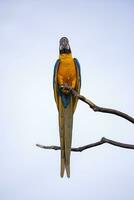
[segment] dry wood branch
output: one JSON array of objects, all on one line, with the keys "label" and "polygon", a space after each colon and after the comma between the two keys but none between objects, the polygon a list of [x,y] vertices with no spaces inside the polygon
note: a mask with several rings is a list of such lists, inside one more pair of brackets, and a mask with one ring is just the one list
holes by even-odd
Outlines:
[{"label": "dry wood branch", "polygon": [[[81,152],[87,149],[101,145],[105,143],[107,143],[118,147],[130,149],[134,149],[134,145],[130,144],[121,143],[113,140],[108,139],[104,137],[99,141],[94,143],[93,143],[83,146],[75,148],[71,148],[71,151],[76,152]],[[60,150],[61,148],[58,146],[46,146],[38,144],[36,144],[36,146],[44,149]]]},{"label": "dry wood branch", "polygon": [[[91,109],[92,109],[96,112],[102,112],[112,114],[114,114],[123,118],[133,123],[134,123],[134,118],[133,118],[125,113],[119,111],[114,109],[100,107],[94,104],[93,102],[81,95],[75,90],[71,87],[66,84],[61,87],[68,90],[75,96],[75,97],[89,105]],[[71,151],[76,152],[80,152],[87,149],[101,145],[105,143],[107,143],[118,147],[130,149],[134,149],[134,145],[130,144],[121,143],[113,140],[108,139],[104,137],[100,139],[100,141],[83,146],[75,148],[73,148],[72,146]],[[41,148],[45,149],[60,150],[62,148],[59,146],[46,146],[38,144],[36,144],[36,146]]]},{"label": "dry wood branch", "polygon": [[88,99],[81,95],[75,90],[71,87],[66,84],[62,86],[62,88],[67,89],[77,98],[82,101],[89,105],[91,109],[92,109],[96,112],[100,112],[112,114],[119,116],[133,123],[134,123],[134,118],[125,113],[122,112],[114,109],[106,108],[98,106]]}]

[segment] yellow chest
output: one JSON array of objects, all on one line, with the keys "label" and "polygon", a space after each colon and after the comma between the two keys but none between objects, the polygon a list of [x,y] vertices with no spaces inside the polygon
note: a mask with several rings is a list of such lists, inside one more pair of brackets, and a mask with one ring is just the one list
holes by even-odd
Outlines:
[{"label": "yellow chest", "polygon": [[69,83],[69,82],[74,80],[76,77],[76,70],[75,66],[74,61],[71,54],[61,54],[59,60],[60,58],[60,65],[58,71],[59,78],[60,77],[62,78],[64,83],[67,82],[65,83]]}]

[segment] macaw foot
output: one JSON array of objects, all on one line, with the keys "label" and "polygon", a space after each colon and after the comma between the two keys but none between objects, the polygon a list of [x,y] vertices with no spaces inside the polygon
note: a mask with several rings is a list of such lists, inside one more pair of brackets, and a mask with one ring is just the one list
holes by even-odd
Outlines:
[{"label": "macaw foot", "polygon": [[61,92],[65,94],[69,94],[70,93],[69,89],[64,88],[64,86],[68,85],[67,86],[69,85],[65,83],[66,84],[60,85]]}]

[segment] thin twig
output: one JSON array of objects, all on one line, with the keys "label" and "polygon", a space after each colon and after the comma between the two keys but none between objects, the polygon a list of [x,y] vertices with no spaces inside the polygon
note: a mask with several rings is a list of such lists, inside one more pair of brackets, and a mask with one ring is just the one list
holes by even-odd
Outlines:
[{"label": "thin twig", "polygon": [[98,106],[95,104],[90,100],[81,95],[75,90],[71,87],[66,84],[62,86],[62,88],[67,89],[77,98],[82,101],[89,105],[92,110],[93,108],[93,111],[98,112],[100,112],[112,114],[119,116],[133,123],[134,123],[134,118],[125,113],[122,112],[114,109],[106,108]]},{"label": "thin twig", "polygon": [[[71,148],[71,151],[76,152],[81,152],[87,149],[101,145],[105,143],[107,143],[118,147],[130,149],[134,149],[134,145],[130,144],[122,143],[112,140],[108,139],[104,137],[99,141],[94,143],[93,143],[83,146],[75,148]],[[62,148],[58,146],[46,146],[38,144],[36,144],[36,146],[44,149],[59,150]]]}]

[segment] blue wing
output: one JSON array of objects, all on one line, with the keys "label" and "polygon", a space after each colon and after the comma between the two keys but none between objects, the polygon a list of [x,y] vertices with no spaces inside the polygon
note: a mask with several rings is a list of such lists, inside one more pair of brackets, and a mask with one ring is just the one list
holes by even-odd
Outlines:
[{"label": "blue wing", "polygon": [[54,95],[57,106],[58,109],[59,105],[58,107],[59,104],[58,92],[58,88],[57,75],[58,69],[60,62],[60,60],[58,59],[55,64],[54,68],[53,81],[53,85]]},{"label": "blue wing", "polygon": [[[81,83],[81,70],[79,62],[75,57],[74,60],[74,61],[76,69],[76,85],[75,90],[79,93],[80,93]],[[73,100],[74,104],[74,109],[73,110],[75,111],[77,104],[78,100],[75,96],[74,98],[74,102]]]},{"label": "blue wing", "polygon": [[81,69],[79,61],[75,58],[74,57],[75,66],[76,66],[77,80],[77,88],[78,86],[80,90],[81,86]]}]

